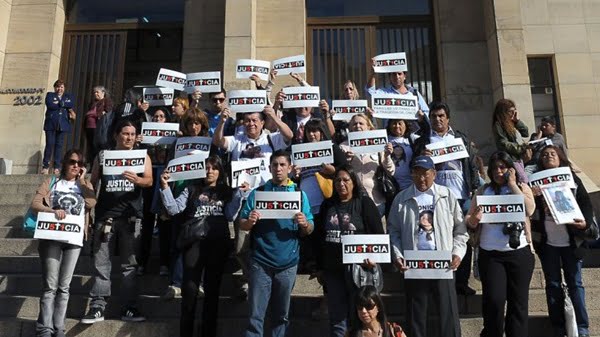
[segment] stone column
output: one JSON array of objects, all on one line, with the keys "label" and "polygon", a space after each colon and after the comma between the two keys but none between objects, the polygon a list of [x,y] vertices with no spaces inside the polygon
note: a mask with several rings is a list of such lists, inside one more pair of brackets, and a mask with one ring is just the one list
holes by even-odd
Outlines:
[{"label": "stone column", "polygon": [[[65,13],[62,0],[39,0],[34,2],[14,0],[0,0],[0,59],[4,57],[4,62],[0,62],[0,89],[41,88],[52,91],[52,84],[58,78],[65,18]],[[13,160],[13,173],[36,173],[41,165],[44,138],[42,129],[45,107],[43,103],[44,93],[41,93],[42,104],[14,105],[15,94],[0,94],[0,113],[3,121],[0,125],[0,156]],[[2,28],[7,6],[10,17],[7,30]],[[7,32],[4,47],[2,32]]]},{"label": "stone column", "polygon": [[223,86],[226,90],[235,89],[251,89],[251,84],[249,80],[241,79],[236,79],[235,68],[237,59],[252,59],[256,58],[256,28],[257,6],[257,0],[227,0],[225,7],[225,29],[223,71]]},{"label": "stone column", "polygon": [[208,71],[223,71],[223,59],[225,31],[225,0],[186,0],[185,5],[185,12],[183,36],[182,71],[186,73]]}]

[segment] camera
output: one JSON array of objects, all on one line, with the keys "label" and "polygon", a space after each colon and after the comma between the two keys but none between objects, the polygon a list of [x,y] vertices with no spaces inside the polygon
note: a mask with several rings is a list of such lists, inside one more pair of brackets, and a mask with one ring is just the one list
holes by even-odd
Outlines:
[{"label": "camera", "polygon": [[503,230],[503,234],[508,235],[509,237],[509,245],[512,249],[516,249],[519,247],[520,243],[520,237],[522,232],[524,228],[523,223],[517,222],[510,222],[505,224]]}]

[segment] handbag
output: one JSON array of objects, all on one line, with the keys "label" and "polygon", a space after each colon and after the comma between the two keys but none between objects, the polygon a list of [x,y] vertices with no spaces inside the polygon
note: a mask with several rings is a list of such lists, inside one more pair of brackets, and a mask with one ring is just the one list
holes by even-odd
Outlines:
[{"label": "handbag", "polygon": [[182,250],[197,241],[206,236],[208,229],[208,224],[207,222],[208,216],[204,216],[196,218],[195,217],[186,221],[181,225],[181,229],[178,236],[176,243],[176,247],[181,250]]},{"label": "handbag", "polygon": [[[34,211],[30,206],[24,216],[24,219],[22,227],[23,229],[26,233],[32,233],[34,232],[36,228],[37,218],[37,212]],[[51,178],[49,186],[50,186],[50,191],[54,185],[56,181],[56,177],[53,175]]]},{"label": "handbag", "polygon": [[352,283],[356,288],[360,288],[367,285],[371,285],[375,287],[379,293],[383,288],[383,273],[380,264],[376,264],[375,268],[366,268],[359,264],[353,264],[349,266],[351,275],[350,275]]},{"label": "handbag", "polygon": [[561,284],[564,295],[564,311],[565,325],[566,333],[568,337],[578,337],[578,329],[574,307],[570,298],[568,289],[565,283]]},{"label": "handbag", "polygon": [[333,193],[333,179],[324,177],[321,173],[317,172],[315,174],[316,179],[325,199],[327,199],[331,197]]}]

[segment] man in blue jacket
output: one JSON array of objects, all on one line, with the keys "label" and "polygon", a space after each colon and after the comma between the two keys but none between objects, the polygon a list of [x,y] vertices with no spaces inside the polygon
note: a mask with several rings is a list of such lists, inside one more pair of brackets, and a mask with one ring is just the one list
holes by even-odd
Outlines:
[{"label": "man in blue jacket", "polygon": [[[301,210],[291,219],[261,219],[261,215],[255,208],[255,197],[256,189],[249,194],[247,201],[240,214],[240,228],[251,231],[251,241],[252,256],[250,265],[249,286],[249,324],[245,334],[246,337],[262,337],[264,320],[269,300],[271,300],[271,321],[273,337],[284,337],[289,322],[288,315],[291,294],[295,281],[299,256],[299,237],[309,235],[313,230],[313,218],[306,193],[301,192]],[[292,192],[299,190],[296,186],[288,177],[291,170],[291,161],[289,153],[279,149],[270,156],[270,170],[273,178],[257,189],[267,191]]]},{"label": "man in blue jacket", "polygon": [[57,80],[54,84],[54,92],[48,92],[46,96],[45,103],[47,109],[45,114],[44,127],[46,138],[46,143],[43,158],[42,174],[48,174],[51,158],[53,158],[55,175],[59,173],[61,167],[62,151],[63,143],[65,134],[71,131],[70,119],[75,119],[75,114],[72,110],[75,102],[72,96],[65,92],[65,83],[61,80]]}]

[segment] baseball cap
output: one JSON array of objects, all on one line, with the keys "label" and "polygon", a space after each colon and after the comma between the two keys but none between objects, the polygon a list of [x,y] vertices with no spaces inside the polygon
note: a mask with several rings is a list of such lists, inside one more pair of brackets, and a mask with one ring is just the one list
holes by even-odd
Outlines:
[{"label": "baseball cap", "polygon": [[432,169],[434,169],[434,164],[431,158],[432,157],[422,155],[417,157],[416,157],[413,162],[412,168],[414,168],[418,167],[423,168],[427,170]]}]

